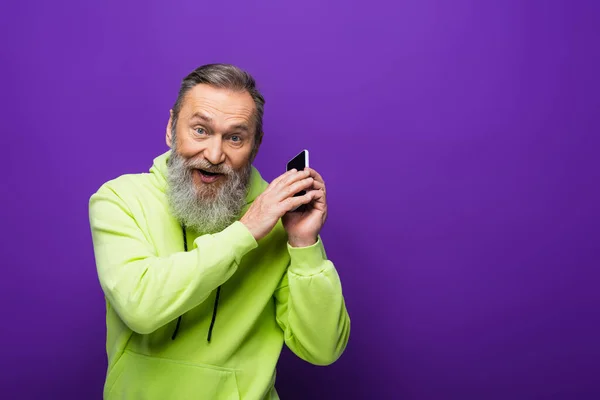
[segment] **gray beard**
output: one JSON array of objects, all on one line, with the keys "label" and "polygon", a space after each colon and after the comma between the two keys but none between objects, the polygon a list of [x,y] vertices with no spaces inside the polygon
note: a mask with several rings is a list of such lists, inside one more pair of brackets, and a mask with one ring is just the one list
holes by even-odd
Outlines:
[{"label": "gray beard", "polygon": [[[167,164],[168,168],[167,180],[168,184],[167,195],[171,211],[181,224],[201,234],[210,234],[220,232],[234,222],[238,217],[244,205],[251,175],[251,163],[237,171],[226,165],[214,166],[204,159],[196,160],[192,159],[186,160],[173,148]],[[218,179],[225,181],[206,184],[202,184],[199,188],[194,182],[193,175],[198,168],[214,171],[215,169],[225,174]]]}]

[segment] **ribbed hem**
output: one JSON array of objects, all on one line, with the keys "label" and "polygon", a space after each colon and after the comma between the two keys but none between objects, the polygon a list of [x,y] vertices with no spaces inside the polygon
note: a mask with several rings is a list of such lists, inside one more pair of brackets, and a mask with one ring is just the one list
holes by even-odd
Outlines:
[{"label": "ribbed hem", "polygon": [[320,273],[325,269],[327,264],[325,262],[327,259],[324,247],[320,237],[319,236],[316,243],[310,246],[304,247],[293,247],[288,243],[287,245],[291,260],[289,271],[297,275],[306,276],[314,275]]}]

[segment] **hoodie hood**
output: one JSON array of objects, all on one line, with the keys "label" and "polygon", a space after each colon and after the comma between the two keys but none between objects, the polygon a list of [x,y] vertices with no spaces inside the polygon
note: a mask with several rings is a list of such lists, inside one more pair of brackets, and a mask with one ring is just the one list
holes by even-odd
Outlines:
[{"label": "hoodie hood", "polygon": [[[167,179],[168,169],[167,162],[171,154],[171,150],[170,150],[153,159],[153,164],[149,171],[155,178],[157,186],[164,192],[166,192],[167,186]],[[251,174],[249,184],[248,192],[246,195],[246,205],[251,203],[267,188],[268,184],[262,177],[258,170],[253,165],[251,168]]]}]

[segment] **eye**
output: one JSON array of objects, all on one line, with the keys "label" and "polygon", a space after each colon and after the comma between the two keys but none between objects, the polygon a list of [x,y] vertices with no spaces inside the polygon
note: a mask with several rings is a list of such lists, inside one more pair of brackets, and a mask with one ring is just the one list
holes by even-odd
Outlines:
[{"label": "eye", "polygon": [[202,135],[206,133],[206,131],[202,128],[197,128],[195,129],[196,133],[199,133],[197,134]]},{"label": "eye", "polygon": [[231,135],[231,140],[234,142],[239,142],[243,139],[241,137],[237,135],[233,135],[232,137]]}]

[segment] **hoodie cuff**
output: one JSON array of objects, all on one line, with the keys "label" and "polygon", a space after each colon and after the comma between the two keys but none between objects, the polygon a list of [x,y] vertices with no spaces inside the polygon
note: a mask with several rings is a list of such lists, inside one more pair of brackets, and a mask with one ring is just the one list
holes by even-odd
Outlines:
[{"label": "hoodie cuff", "polygon": [[310,246],[304,247],[292,247],[288,242],[287,246],[291,261],[289,271],[297,275],[304,276],[311,276],[322,272],[327,266],[327,258],[323,244],[319,236],[316,243]]}]

